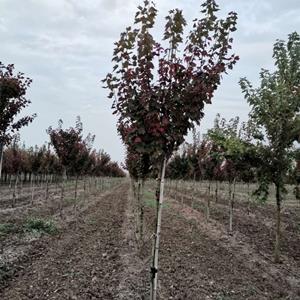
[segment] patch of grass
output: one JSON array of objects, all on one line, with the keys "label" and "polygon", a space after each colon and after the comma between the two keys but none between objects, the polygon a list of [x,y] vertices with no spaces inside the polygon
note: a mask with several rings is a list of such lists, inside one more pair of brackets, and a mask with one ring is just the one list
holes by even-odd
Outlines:
[{"label": "patch of grass", "polygon": [[17,228],[16,225],[9,223],[1,223],[0,226],[0,237],[3,236],[5,236],[11,233],[17,232]]},{"label": "patch of grass", "polygon": [[145,199],[144,200],[144,204],[146,207],[155,208],[156,206],[156,201],[155,200]]},{"label": "patch of grass", "polygon": [[154,192],[148,190],[144,190],[144,194],[143,197],[145,201],[150,200],[151,200],[155,199],[155,195]]},{"label": "patch of grass", "polygon": [[39,218],[31,218],[27,219],[25,224],[24,225],[24,230],[31,233],[36,234],[46,233],[52,235],[56,234],[58,231],[58,230],[55,224],[52,220],[46,220]]}]

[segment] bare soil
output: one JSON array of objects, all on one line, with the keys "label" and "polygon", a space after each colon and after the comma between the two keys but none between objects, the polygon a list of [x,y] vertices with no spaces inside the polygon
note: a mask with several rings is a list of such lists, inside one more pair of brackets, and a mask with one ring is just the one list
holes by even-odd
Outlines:
[{"label": "bare soil", "polygon": [[[0,299],[6,300],[49,299],[105,299],[140,300],[149,298],[150,261],[152,245],[151,235],[154,229],[155,208],[146,201],[145,216],[145,240],[139,249],[136,240],[132,199],[129,192],[129,184],[126,182],[110,190],[91,195],[74,209],[72,204],[64,205],[61,218],[57,207],[40,200],[39,205],[22,210],[16,209],[12,211],[0,210],[1,219],[9,222],[9,215],[15,223],[20,226],[27,215],[33,215],[45,217],[51,216],[59,228],[59,235],[30,236],[21,231],[16,230],[0,240],[2,248],[2,279],[0,283]],[[236,203],[234,214],[234,235],[228,234],[228,211],[226,198],[215,204],[212,200],[211,217],[209,223],[205,216],[205,197],[197,198],[192,209],[191,196],[184,192],[175,198],[173,193],[167,194],[163,215],[161,244],[159,260],[159,299],[216,300],[296,300],[300,299],[300,270],[299,255],[300,241],[298,225],[300,212],[295,208],[286,208],[283,213],[283,231],[282,264],[274,264],[272,259],[273,243],[273,206],[256,207],[248,214],[247,207],[243,204]],[[149,189],[148,193],[153,195],[153,190]]]}]

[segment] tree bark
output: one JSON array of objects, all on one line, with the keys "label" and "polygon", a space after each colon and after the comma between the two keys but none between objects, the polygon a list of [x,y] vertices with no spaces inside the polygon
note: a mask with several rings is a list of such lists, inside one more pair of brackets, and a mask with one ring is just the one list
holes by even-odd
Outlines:
[{"label": "tree bark", "polygon": [[232,184],[233,183],[229,182],[229,230],[230,234],[232,230]]},{"label": "tree bark", "polygon": [[[230,183],[230,194],[229,211],[229,232],[232,233],[233,229],[233,210],[234,206],[235,190],[236,181],[234,178],[233,183],[234,184]],[[233,188],[232,190],[232,186],[233,184]]]},{"label": "tree bark", "polygon": [[215,201],[217,204],[218,200],[218,194],[219,184],[217,179],[216,181],[215,184],[216,182],[215,187]]},{"label": "tree bark", "polygon": [[150,299],[152,300],[156,300],[157,298],[158,275],[158,257],[159,251],[160,233],[161,229],[162,209],[164,197],[164,181],[167,158],[165,157],[162,164],[161,173],[160,183],[159,194],[159,198],[157,210],[156,229],[154,241],[153,257],[151,271],[151,282]]},{"label": "tree bark", "polygon": [[208,190],[207,188],[207,193],[206,198],[207,196],[207,202],[206,217],[206,221],[209,221],[210,217],[210,194],[211,184],[209,180]]},{"label": "tree bark", "polygon": [[74,194],[75,199],[75,203],[76,203],[78,195],[78,175],[76,175],[75,184],[75,196]]},{"label": "tree bark", "polygon": [[1,179],[2,170],[3,160],[3,155],[4,147],[2,142],[0,142],[0,181]]},{"label": "tree bark", "polygon": [[19,175],[16,175],[15,182],[14,186],[13,195],[12,207],[14,208],[16,203],[17,197],[17,191],[18,181]]},{"label": "tree bark", "polygon": [[46,193],[45,191],[46,197],[45,196],[46,200],[47,202],[49,198],[49,180],[48,176],[49,176],[47,173],[46,178]]},{"label": "tree bark", "polygon": [[144,203],[143,199],[144,185],[144,181],[140,179],[139,182],[139,190],[138,188],[139,196],[139,218],[140,216],[139,225],[139,236],[140,242],[143,242],[144,223]]},{"label": "tree bark", "polygon": [[274,258],[275,263],[279,263],[280,261],[280,254],[281,236],[281,194],[279,185],[276,185],[276,237],[275,241]]},{"label": "tree bark", "polygon": [[34,181],[34,175],[31,175],[30,179],[31,181],[31,205],[33,205],[34,199],[34,184],[33,179]]},{"label": "tree bark", "polygon": [[191,206],[193,208],[194,208],[194,204],[195,190],[195,176],[196,176],[194,171],[193,178],[192,189],[192,193]]},{"label": "tree bark", "polygon": [[248,201],[247,209],[247,213],[249,216],[250,212],[250,204],[251,206],[250,197],[250,184],[248,181],[247,186],[247,203]]},{"label": "tree bark", "polygon": [[61,189],[61,195],[59,203],[59,206],[60,216],[62,216],[62,211],[64,198],[65,188],[66,171],[66,170],[64,167],[62,176]]},{"label": "tree bark", "polygon": [[84,191],[83,196],[84,201],[86,198],[86,176],[84,176],[84,180],[83,187]]}]

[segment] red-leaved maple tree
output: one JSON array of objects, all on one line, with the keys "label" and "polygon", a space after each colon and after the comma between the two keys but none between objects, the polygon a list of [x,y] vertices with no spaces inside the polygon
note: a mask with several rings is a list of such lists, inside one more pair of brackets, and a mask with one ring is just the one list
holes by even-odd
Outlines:
[{"label": "red-leaved maple tree", "polygon": [[27,126],[37,116],[34,114],[29,116],[25,116],[18,119],[16,119],[19,113],[31,103],[31,102],[26,96],[27,89],[30,85],[32,81],[30,78],[25,77],[23,73],[14,74],[14,65],[10,64],[6,66],[0,62],[0,177],[1,179],[2,160],[3,150],[4,146],[9,144],[13,138],[13,135],[20,130],[23,126]]},{"label": "red-leaved maple tree", "polygon": [[230,34],[236,30],[237,13],[231,11],[225,19],[219,19],[216,14],[219,9],[214,0],[207,0],[201,7],[202,19],[194,19],[192,28],[184,39],[184,30],[187,24],[180,9],[171,10],[166,18],[165,30],[162,43],[158,43],[151,34],[157,14],[157,10],[152,2],[145,0],[143,6],[139,6],[136,14],[134,27],[129,27],[122,33],[119,41],[115,43],[115,48],[112,60],[115,64],[112,73],[108,73],[104,81],[110,92],[109,97],[114,98],[113,109],[118,118],[117,128],[125,144],[130,146],[133,151],[140,154],[147,153],[152,157],[156,157],[160,172],[160,184],[158,194],[157,222],[154,245],[154,253],[151,271],[152,276],[151,299],[156,299],[158,263],[158,256],[161,216],[161,211],[163,199],[164,177],[166,162],[173,152],[184,141],[184,137],[195,124],[199,125],[202,118],[204,105],[211,103],[214,92],[220,83],[222,74],[233,67],[239,57],[230,52],[233,40]]}]

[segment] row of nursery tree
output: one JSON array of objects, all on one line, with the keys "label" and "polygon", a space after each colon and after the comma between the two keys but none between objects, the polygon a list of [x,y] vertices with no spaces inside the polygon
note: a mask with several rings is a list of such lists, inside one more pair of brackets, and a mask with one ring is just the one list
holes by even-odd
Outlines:
[{"label": "row of nursery tree", "polygon": [[[118,116],[117,129],[127,149],[126,165],[132,179],[139,222],[140,239],[143,240],[143,217],[144,211],[142,199],[144,182],[148,177],[154,175],[157,179],[156,197],[157,203],[156,227],[153,237],[153,254],[151,268],[151,300],[157,299],[158,259],[164,189],[164,180],[168,161],[170,161],[167,171],[171,176],[178,177],[184,166],[171,170],[178,160],[173,154],[183,142],[189,130],[200,124],[205,104],[210,104],[215,91],[221,82],[222,76],[234,67],[239,58],[232,51],[232,34],[236,29],[237,14],[231,11],[224,20],[218,17],[219,8],[214,0],[206,0],[201,7],[202,17],[194,19],[190,30],[185,35],[187,23],[181,10],[175,9],[170,11],[167,17],[162,42],[157,42],[152,33],[158,11],[152,2],[145,0],[143,6],[139,6],[133,24],[120,34],[120,40],[116,42],[112,60],[114,64],[113,70],[104,79],[105,86],[110,90],[109,98],[113,99],[113,113]],[[216,126],[208,132],[206,141],[197,149],[191,149],[195,152],[200,151],[203,161],[191,162],[193,176],[224,176],[232,182],[246,176],[253,180],[253,168],[255,168],[255,178],[260,183],[256,194],[263,198],[267,196],[270,183],[274,183],[276,187],[277,220],[275,261],[279,261],[280,227],[280,213],[283,196],[285,192],[286,175],[291,165],[291,150],[299,135],[300,129],[300,36],[296,33],[291,33],[287,43],[278,40],[274,46],[275,72],[261,70],[261,86],[254,89],[247,79],[241,79],[240,86],[251,108],[249,123],[239,132],[237,124],[230,125],[222,124],[223,120],[217,119]],[[186,164],[180,158],[178,164]],[[214,167],[218,163],[218,171]]]},{"label": "row of nursery tree", "polygon": [[82,124],[78,116],[76,126],[68,129],[63,129],[61,120],[57,129],[48,128],[51,142],[40,147],[36,146],[27,148],[19,143],[19,136],[16,135],[11,144],[3,150],[2,176],[1,180],[6,183],[10,181],[12,177],[19,176],[24,181],[31,181],[32,175],[37,176],[42,176],[49,175],[54,176],[58,179],[64,174],[70,177],[89,176],[100,177],[98,176],[121,177],[125,176],[124,172],[120,167],[117,162],[111,161],[110,155],[102,150],[97,151],[91,147],[95,136],[89,135],[84,139],[82,135]]},{"label": "row of nursery tree", "polygon": [[20,117],[19,115],[31,102],[26,96],[27,89],[29,88],[32,81],[30,78],[25,77],[23,73],[16,73],[12,64],[6,66],[0,62],[0,180],[7,182],[14,175],[23,181],[30,180],[32,175],[51,175],[74,176],[78,177],[84,175],[122,177],[126,175],[117,162],[113,162],[108,154],[102,150],[98,151],[93,149],[94,135],[88,134],[85,138],[83,135],[83,127],[79,116],[77,118],[75,126],[66,129],[62,128],[63,122],[60,120],[57,128],[49,127],[47,130],[50,140],[49,144],[28,148],[20,145],[18,132],[22,127],[26,126],[36,118],[36,114]]},{"label": "row of nursery tree", "polygon": [[[209,182],[231,182],[256,183],[261,181],[263,158],[262,153],[267,145],[263,142],[264,137],[258,133],[257,129],[252,120],[245,122],[241,122],[238,116],[227,121],[218,114],[217,115],[214,122],[214,127],[208,130],[201,138],[200,134],[193,130],[193,142],[189,143],[185,142],[175,154],[171,158],[166,169],[166,177],[171,179],[184,180],[205,180]],[[289,167],[284,175],[284,182],[288,184],[296,185],[295,191],[297,199],[299,197],[297,187],[300,182],[300,149],[296,145],[292,145],[288,152],[289,160]],[[261,189],[260,193],[256,192],[257,196],[261,194],[261,200],[266,200],[266,194]],[[259,138],[259,143],[254,138],[254,136]],[[298,139],[296,135],[294,139]]]}]

